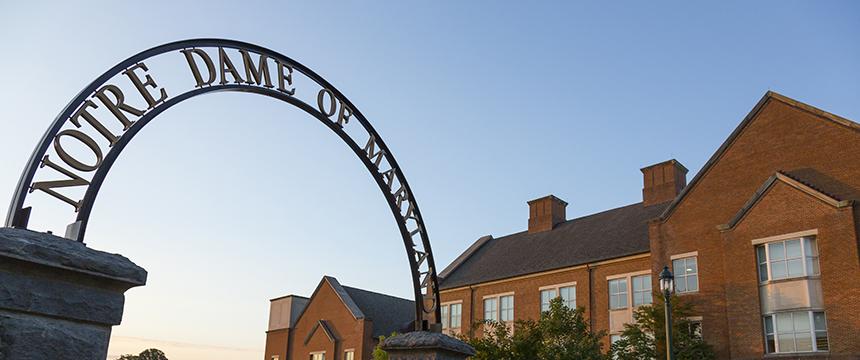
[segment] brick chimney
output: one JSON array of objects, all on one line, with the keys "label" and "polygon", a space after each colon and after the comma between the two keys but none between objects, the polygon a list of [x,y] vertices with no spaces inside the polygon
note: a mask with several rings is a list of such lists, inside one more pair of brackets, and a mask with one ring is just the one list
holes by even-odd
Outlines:
[{"label": "brick chimney", "polygon": [[529,210],[528,233],[534,233],[552,230],[558,224],[566,220],[566,202],[552,195],[549,195],[544,197],[533,200],[527,202],[529,206]]},{"label": "brick chimney", "polygon": [[688,171],[681,163],[674,159],[646,167],[641,169],[644,178],[643,195],[643,205],[648,206],[662,203],[673,200],[681,191],[686,185],[686,175]]}]

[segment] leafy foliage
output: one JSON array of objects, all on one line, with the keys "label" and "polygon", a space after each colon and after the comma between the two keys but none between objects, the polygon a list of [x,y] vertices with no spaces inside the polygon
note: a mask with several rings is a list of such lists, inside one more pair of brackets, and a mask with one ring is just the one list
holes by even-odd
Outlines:
[{"label": "leafy foliage", "polygon": [[[620,360],[634,360],[664,358],[666,353],[664,296],[658,292],[654,296],[654,304],[639,306],[634,312],[634,324],[626,324],[620,340],[613,344],[610,349],[613,358]],[[713,348],[703,340],[700,335],[693,332],[689,318],[693,313],[693,305],[688,302],[682,302],[678,296],[672,296],[670,300],[672,308],[672,323],[673,345],[676,360],[706,360],[715,359]]]},{"label": "leafy foliage", "polygon": [[584,309],[580,307],[573,309],[566,307],[559,297],[551,301],[549,310],[543,313],[538,321],[530,320],[521,320],[514,323],[512,333],[506,324],[492,321],[477,322],[473,327],[473,333],[480,333],[483,329],[483,337],[461,337],[475,348],[477,353],[472,359],[479,360],[575,360],[603,360],[607,358],[602,349],[601,339],[606,333],[592,331],[584,317]]},{"label": "leafy foliage", "polygon": [[128,354],[120,356],[118,360],[168,360],[165,354],[160,350],[153,348],[144,350],[144,351],[137,355]]},{"label": "leafy foliage", "polygon": [[[387,338],[385,335],[379,337],[379,341],[373,351],[372,355],[374,360],[389,360],[388,353],[381,349],[382,342]],[[397,334],[396,332],[392,332],[388,337],[396,336]]]}]

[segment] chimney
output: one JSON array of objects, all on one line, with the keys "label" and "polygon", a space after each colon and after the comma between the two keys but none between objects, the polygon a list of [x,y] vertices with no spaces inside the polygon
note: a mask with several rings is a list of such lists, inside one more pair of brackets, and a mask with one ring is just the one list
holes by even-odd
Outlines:
[{"label": "chimney", "polygon": [[646,167],[641,169],[644,178],[643,195],[643,205],[648,206],[662,203],[673,200],[682,190],[686,185],[686,175],[688,171],[681,163],[674,159]]},{"label": "chimney", "polygon": [[565,209],[568,203],[552,195],[549,195],[544,197],[533,200],[527,202],[529,206],[529,210],[528,233],[534,233],[552,230],[558,224],[566,220],[566,214]]}]

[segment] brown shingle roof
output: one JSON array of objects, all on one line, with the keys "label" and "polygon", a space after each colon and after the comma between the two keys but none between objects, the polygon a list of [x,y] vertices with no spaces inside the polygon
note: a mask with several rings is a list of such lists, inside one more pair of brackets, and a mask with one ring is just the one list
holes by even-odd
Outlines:
[{"label": "brown shingle roof", "polygon": [[526,231],[488,240],[470,256],[440,281],[440,289],[447,289],[534,273],[649,252],[650,248],[647,221],[659,216],[669,203],[665,203],[646,207],[639,203],[622,207],[563,222],[550,231],[530,234]]}]

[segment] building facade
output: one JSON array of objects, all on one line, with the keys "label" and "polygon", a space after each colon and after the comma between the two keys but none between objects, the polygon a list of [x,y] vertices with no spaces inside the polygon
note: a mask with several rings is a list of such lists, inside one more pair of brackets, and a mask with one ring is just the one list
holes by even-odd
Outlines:
[{"label": "building facade", "polygon": [[292,295],[271,299],[268,331],[266,333],[265,360],[365,360],[372,359],[372,352],[376,345],[380,336],[386,336],[394,332],[402,332],[411,327],[414,321],[414,301],[341,285],[334,277],[325,276],[310,298]]},{"label": "building facade", "polygon": [[687,170],[675,159],[643,168],[643,199],[639,203],[569,220],[565,213],[566,203],[552,195],[529,202],[528,230],[500,237],[482,236],[441,273],[440,283],[444,332],[451,333],[470,332],[470,325],[485,318],[509,323],[518,319],[537,319],[551,298],[560,297],[570,306],[582,306],[594,329],[607,331],[606,345],[617,338],[636,306],[651,303],[659,271],[666,265],[676,274],[676,293],[696,307],[695,328],[715,349],[719,359],[803,358],[808,359],[860,359],[860,253],[858,249],[858,216],[854,201],[860,198],[860,124],[769,91],[687,185]]}]

